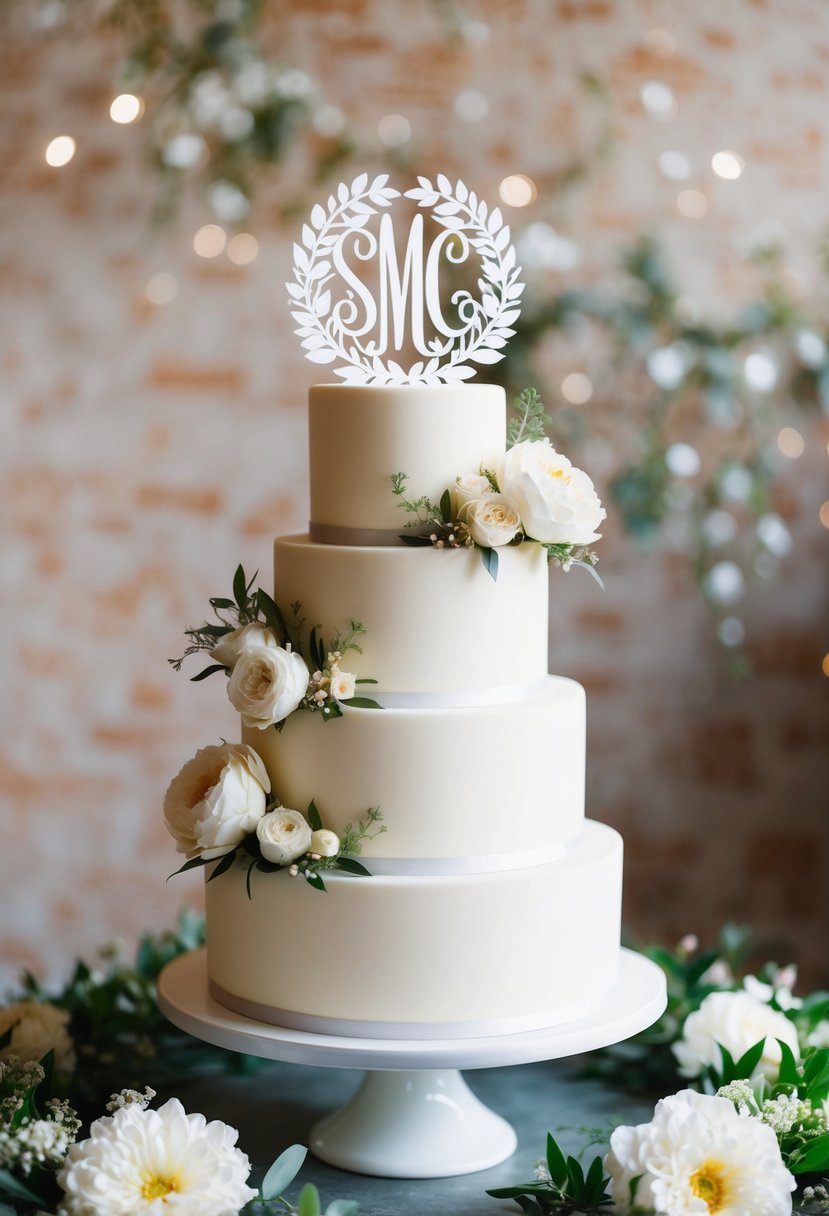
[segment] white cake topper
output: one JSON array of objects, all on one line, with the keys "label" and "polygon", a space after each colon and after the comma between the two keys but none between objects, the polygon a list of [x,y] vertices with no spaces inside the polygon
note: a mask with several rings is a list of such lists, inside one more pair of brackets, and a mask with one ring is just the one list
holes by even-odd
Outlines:
[{"label": "white cake topper", "polygon": [[[435,182],[418,176],[419,186],[404,193],[428,210],[441,230],[424,248],[424,214],[419,210],[412,221],[400,269],[391,214],[383,211],[376,236],[367,225],[401,193],[387,184],[388,174],[379,175],[370,182],[363,172],[348,186],[342,182],[325,206],[316,204],[302,230],[302,244],[294,243],[294,281],[286,284],[291,311],[307,357],[316,364],[340,364],[331,370],[347,384],[452,384],[475,376],[474,364],[498,363],[519,313],[523,286],[509,232],[498,207],[492,210],[459,180],[453,185],[442,173]],[[439,286],[440,259],[456,264],[466,262],[473,250],[479,257],[478,299],[465,289],[450,294],[455,316],[447,320],[442,310]],[[365,264],[376,260],[377,299],[349,261],[349,257]],[[386,352],[398,353],[407,345],[423,357],[406,369]],[[337,278],[345,291],[335,300],[329,284]]]}]

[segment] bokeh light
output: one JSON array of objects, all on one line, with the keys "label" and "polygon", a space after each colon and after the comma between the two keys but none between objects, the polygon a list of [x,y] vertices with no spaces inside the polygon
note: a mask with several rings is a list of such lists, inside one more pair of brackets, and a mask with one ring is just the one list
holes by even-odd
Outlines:
[{"label": "bokeh light", "polygon": [[569,403],[578,405],[585,404],[593,395],[593,386],[588,376],[580,372],[574,372],[567,375],[561,382],[561,394]]},{"label": "bokeh light", "polygon": [[199,228],[193,237],[193,249],[198,256],[207,259],[215,258],[224,251],[227,242],[226,233],[221,226],[214,224],[206,224]]},{"label": "bokeh light", "polygon": [[777,435],[777,446],[782,455],[790,459],[797,459],[802,456],[805,449],[805,442],[800,432],[791,427],[783,427]]},{"label": "bokeh light", "polygon": [[393,148],[402,146],[411,140],[412,131],[411,124],[402,114],[388,114],[379,121],[377,131],[381,142],[387,147]]},{"label": "bokeh light", "polygon": [[110,106],[110,116],[113,121],[122,125],[130,124],[139,118],[143,112],[144,104],[142,99],[136,95],[129,93],[123,93],[114,98]]},{"label": "bokeh light", "polygon": [[257,257],[259,250],[259,244],[256,238],[250,233],[236,233],[229,241],[227,247],[227,255],[229,260],[236,265],[247,265]]},{"label": "bokeh light", "polygon": [[148,300],[153,304],[161,306],[171,302],[177,294],[179,286],[176,276],[169,271],[160,271],[153,274],[146,283],[145,294]]},{"label": "bokeh light", "polygon": [[52,139],[47,146],[45,152],[46,163],[52,167],[63,167],[72,160],[76,152],[76,142],[70,135],[61,135]]},{"label": "bokeh light", "polygon": [[715,174],[724,180],[737,180],[741,175],[745,166],[743,159],[736,153],[730,150],[722,150],[715,153],[711,159],[711,165]]},{"label": "bokeh light", "polygon": [[499,188],[499,192],[502,202],[513,207],[523,207],[532,203],[537,198],[537,188],[531,178],[522,174],[507,175],[501,182]]},{"label": "bokeh light", "polygon": [[676,205],[681,214],[687,218],[697,220],[704,218],[708,211],[708,200],[702,192],[696,189],[685,189],[677,195]]}]

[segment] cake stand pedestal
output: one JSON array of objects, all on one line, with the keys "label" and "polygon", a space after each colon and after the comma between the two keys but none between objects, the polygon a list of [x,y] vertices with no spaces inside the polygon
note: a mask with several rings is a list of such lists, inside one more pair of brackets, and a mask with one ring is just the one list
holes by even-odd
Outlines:
[{"label": "cake stand pedestal", "polygon": [[665,978],[660,968],[643,956],[623,948],[618,981],[587,1017],[546,1029],[482,1038],[455,1040],[373,1040],[307,1033],[270,1026],[224,1009],[208,993],[205,950],[199,950],[177,958],[165,968],[158,980],[158,1002],[163,1015],[185,1032],[223,1048],[265,1058],[326,1067],[363,1068],[368,1072],[355,1096],[340,1109],[322,1119],[312,1129],[309,1148],[318,1158],[341,1169],[382,1177],[411,1179],[445,1177],[474,1172],[496,1165],[511,1155],[517,1145],[513,1127],[475,1098],[458,1069],[506,1066],[569,1056],[618,1042],[648,1027],[663,1011],[666,1004]]}]

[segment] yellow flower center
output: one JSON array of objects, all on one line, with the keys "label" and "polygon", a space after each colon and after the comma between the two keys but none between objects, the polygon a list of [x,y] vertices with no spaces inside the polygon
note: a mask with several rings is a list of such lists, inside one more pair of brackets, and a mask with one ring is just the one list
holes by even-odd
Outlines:
[{"label": "yellow flower center", "polygon": [[170,1193],[178,1193],[180,1189],[180,1179],[176,1176],[168,1177],[158,1174],[154,1174],[147,1177],[142,1186],[141,1195],[144,1200],[151,1201],[158,1199],[165,1199]]},{"label": "yellow flower center", "polygon": [[726,1196],[726,1189],[723,1166],[716,1162],[706,1162],[691,1176],[689,1182],[692,1193],[696,1196],[704,1200],[710,1213],[714,1214],[722,1210]]}]

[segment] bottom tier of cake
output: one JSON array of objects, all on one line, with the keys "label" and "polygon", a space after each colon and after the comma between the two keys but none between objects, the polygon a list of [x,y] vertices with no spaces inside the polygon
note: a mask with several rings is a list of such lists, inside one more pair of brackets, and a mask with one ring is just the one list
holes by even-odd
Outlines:
[{"label": "bottom tier of cake", "polygon": [[616,982],[619,960],[622,867],[622,840],[614,830],[589,820],[579,838],[557,860],[521,869],[469,875],[352,877],[333,873],[326,875],[326,893],[286,874],[254,874],[250,899],[246,889],[246,867],[233,867],[206,886],[208,972],[211,994],[223,1005],[260,1021],[311,1032],[373,1038],[464,1038],[542,1028],[578,1018]]}]

